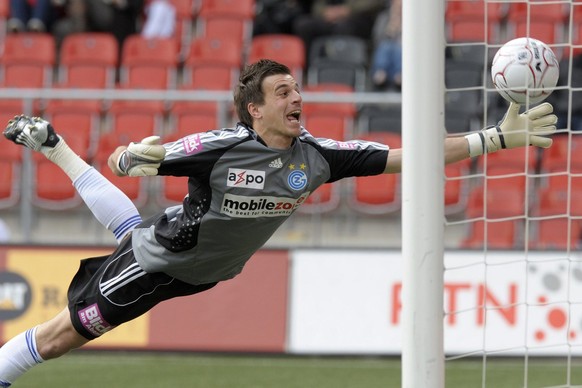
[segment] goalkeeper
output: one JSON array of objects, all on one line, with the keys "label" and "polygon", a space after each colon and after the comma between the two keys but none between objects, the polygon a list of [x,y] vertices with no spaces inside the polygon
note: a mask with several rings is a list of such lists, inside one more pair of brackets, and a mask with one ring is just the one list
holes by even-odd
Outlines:
[{"label": "goalkeeper", "polygon": [[[109,165],[116,174],[122,176],[172,175],[190,177],[182,204],[164,209],[149,219],[143,221],[129,199],[72,151],[46,120],[20,116],[9,122],[4,134],[9,140],[42,153],[66,172],[96,218],[115,235],[120,245],[111,255],[83,260],[69,287],[67,307],[54,318],[16,336],[0,348],[0,386],[9,386],[28,370],[41,362],[58,357],[143,314],[160,302],[175,297],[195,294],[209,289],[241,272],[246,262],[309,195],[322,184],[347,177],[401,172],[402,150],[375,143],[355,140],[344,142],[313,137],[301,124],[302,99],[298,86],[287,67],[269,60],[261,60],[244,68],[234,94],[234,101],[240,121],[235,128],[196,133],[161,146],[157,137],[151,137],[118,149],[109,157]],[[445,142],[446,164],[490,152],[529,145],[549,147],[553,141],[546,137],[554,132],[557,119],[550,104],[545,103],[520,114],[518,105],[511,105],[499,125],[462,137],[448,137]]]}]

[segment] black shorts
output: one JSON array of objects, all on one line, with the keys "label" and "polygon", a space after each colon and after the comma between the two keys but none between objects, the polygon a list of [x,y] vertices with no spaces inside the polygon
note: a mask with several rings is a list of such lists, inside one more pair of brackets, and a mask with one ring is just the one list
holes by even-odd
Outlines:
[{"label": "black shorts", "polygon": [[68,290],[68,305],[72,323],[78,333],[89,340],[94,339],[115,327],[136,318],[145,313],[162,301],[176,297],[190,295],[205,291],[218,283],[195,285],[183,282],[164,273],[146,273],[137,263],[134,256],[130,238],[126,238],[120,245],[114,253],[110,255],[82,260],[78,271],[71,283]]}]

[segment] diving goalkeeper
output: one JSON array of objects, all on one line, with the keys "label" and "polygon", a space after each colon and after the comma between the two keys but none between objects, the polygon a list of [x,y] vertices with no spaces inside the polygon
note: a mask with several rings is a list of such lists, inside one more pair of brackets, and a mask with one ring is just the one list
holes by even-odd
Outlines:
[{"label": "diving goalkeeper", "polygon": [[[233,128],[194,133],[174,142],[161,145],[156,137],[118,148],[109,158],[109,166],[119,176],[173,175],[190,177],[182,204],[164,209],[149,219],[143,220],[129,199],[120,191],[72,151],[49,123],[43,119],[20,116],[9,122],[4,134],[8,140],[42,153],[65,171],[97,219],[115,235],[119,244],[117,249],[108,256],[83,260],[69,287],[68,304],[57,316],[16,336],[0,348],[0,386],[9,386],[33,366],[62,355],[145,313],[158,303],[171,298],[203,292],[239,274],[248,260],[317,187],[346,177],[396,173],[401,171],[402,150],[376,143],[356,140],[344,142],[313,137],[301,124],[302,100],[299,88],[287,66],[268,60],[261,60],[244,68],[234,92],[234,101],[240,122]],[[445,162],[451,163],[486,153],[530,145],[549,148],[557,119],[550,104],[545,103],[520,114],[518,105],[511,105],[499,125],[465,136],[447,138],[445,142]]]}]

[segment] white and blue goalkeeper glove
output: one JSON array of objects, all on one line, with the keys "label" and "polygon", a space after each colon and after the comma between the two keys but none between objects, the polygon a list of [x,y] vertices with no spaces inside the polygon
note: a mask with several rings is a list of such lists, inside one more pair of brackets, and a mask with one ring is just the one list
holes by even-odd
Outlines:
[{"label": "white and blue goalkeeper glove", "polygon": [[126,150],[120,154],[115,165],[120,175],[125,175],[134,177],[145,176],[150,176],[157,175],[159,166],[165,157],[166,151],[160,140],[160,136],[150,136],[137,143],[131,142]]},{"label": "white and blue goalkeeper glove", "polygon": [[496,125],[465,136],[469,144],[469,151],[470,157],[475,157],[487,153],[495,152],[501,149],[508,149],[530,145],[545,148],[551,147],[552,139],[544,136],[552,135],[556,130],[557,116],[553,113],[553,106],[546,102],[519,114],[520,105],[511,103],[503,119]]}]

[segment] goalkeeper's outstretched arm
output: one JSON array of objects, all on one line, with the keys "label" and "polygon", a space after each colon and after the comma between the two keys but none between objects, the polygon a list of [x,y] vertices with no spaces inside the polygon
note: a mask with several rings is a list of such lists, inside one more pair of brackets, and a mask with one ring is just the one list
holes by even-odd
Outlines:
[{"label": "goalkeeper's outstretched arm", "polygon": [[[474,157],[504,149],[510,149],[529,145],[547,148],[551,146],[553,140],[547,136],[553,134],[556,130],[557,117],[553,112],[552,104],[544,103],[532,108],[523,113],[519,113],[520,105],[511,103],[503,119],[496,125],[465,136],[452,136],[445,139],[445,164],[457,162],[470,157]],[[385,171],[387,173],[396,173],[401,171],[402,159],[402,149],[390,150]]]}]

